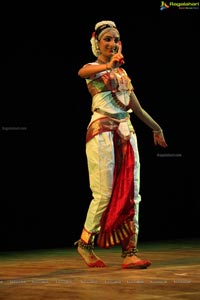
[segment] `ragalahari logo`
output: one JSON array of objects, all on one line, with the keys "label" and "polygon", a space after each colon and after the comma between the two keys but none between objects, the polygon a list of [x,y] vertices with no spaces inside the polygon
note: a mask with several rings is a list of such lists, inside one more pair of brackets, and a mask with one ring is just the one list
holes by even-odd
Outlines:
[{"label": "ragalahari logo", "polygon": [[160,10],[164,10],[169,8],[170,7],[166,2],[162,1],[161,2]]},{"label": "ragalahari logo", "polygon": [[160,9],[161,11],[174,7],[172,8],[176,8],[180,10],[186,9],[195,10],[199,9],[199,2],[169,2],[167,3],[163,1],[161,1]]}]

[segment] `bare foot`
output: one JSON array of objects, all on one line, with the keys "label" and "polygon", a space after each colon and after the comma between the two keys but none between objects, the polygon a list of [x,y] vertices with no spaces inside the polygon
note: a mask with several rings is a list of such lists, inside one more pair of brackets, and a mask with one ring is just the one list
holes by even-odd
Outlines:
[{"label": "bare foot", "polygon": [[123,261],[122,266],[122,268],[131,268],[144,269],[151,265],[151,261],[149,260],[144,259],[140,259],[138,256],[134,255],[132,256],[126,256]]},{"label": "bare foot", "polygon": [[77,251],[79,254],[84,260],[86,264],[90,267],[104,267],[106,266],[102,260],[97,256],[95,254],[93,250],[89,250],[85,248],[83,248],[79,246],[78,245]]}]

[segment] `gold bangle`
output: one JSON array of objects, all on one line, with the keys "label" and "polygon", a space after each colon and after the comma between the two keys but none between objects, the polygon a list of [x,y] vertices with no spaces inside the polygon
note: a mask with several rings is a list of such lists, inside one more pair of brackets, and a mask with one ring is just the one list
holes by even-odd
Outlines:
[{"label": "gold bangle", "polygon": [[108,67],[108,63],[106,63],[106,70],[110,70],[112,69]]},{"label": "gold bangle", "polygon": [[159,134],[163,132],[163,130],[161,129],[157,130],[153,130],[154,135],[155,134]]}]

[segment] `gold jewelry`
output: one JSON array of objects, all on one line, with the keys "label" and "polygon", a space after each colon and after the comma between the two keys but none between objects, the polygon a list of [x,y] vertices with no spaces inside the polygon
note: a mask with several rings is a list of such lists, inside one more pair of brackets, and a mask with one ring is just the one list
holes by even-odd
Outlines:
[{"label": "gold jewelry", "polygon": [[159,130],[153,130],[153,133],[156,134],[160,134],[164,131],[161,129],[157,129]]},{"label": "gold jewelry", "polygon": [[106,63],[106,70],[111,70],[113,69],[108,67],[108,63]]}]

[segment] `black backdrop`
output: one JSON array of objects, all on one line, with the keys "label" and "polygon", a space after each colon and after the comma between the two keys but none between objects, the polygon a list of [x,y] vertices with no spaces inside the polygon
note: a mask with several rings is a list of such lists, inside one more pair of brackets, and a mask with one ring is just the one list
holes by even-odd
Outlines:
[{"label": "black backdrop", "polygon": [[91,197],[89,186],[85,150],[85,134],[90,115],[91,100],[84,81],[78,77],[77,71],[84,63],[94,60],[90,47],[90,38],[95,23],[104,19],[110,19],[116,22],[121,34],[125,62],[124,66],[131,78],[141,105],[162,125],[168,145],[167,149],[154,148],[151,130],[132,116],[132,121],[137,131],[141,161],[141,188],[142,200],[140,214],[140,241],[193,237],[198,237],[199,200],[198,202],[194,174],[196,157],[191,138],[194,126],[197,95],[197,80],[199,48],[198,42],[199,30],[199,16],[197,11],[192,10],[183,12],[172,10],[161,12],[158,7],[148,12],[139,7],[132,12],[104,13],[93,10],[89,13],[86,7],[84,13],[80,6],[70,10],[62,7],[29,7],[5,7],[1,30],[1,129],[1,191],[0,250],[6,250],[72,246],[74,241],[79,238]]}]

